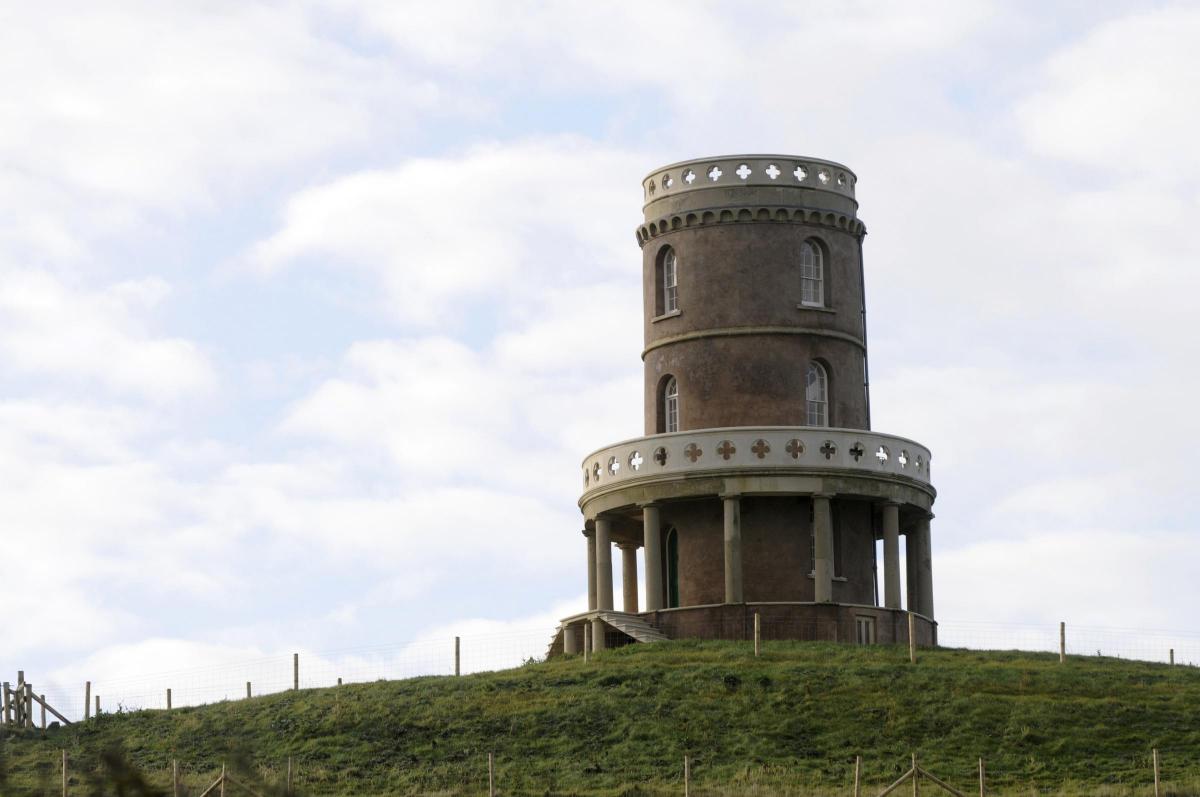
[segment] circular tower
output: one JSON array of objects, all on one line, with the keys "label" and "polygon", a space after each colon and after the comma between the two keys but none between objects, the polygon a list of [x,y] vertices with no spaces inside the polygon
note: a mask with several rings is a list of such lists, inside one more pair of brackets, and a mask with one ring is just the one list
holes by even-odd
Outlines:
[{"label": "circular tower", "polygon": [[[645,436],[602,448],[583,460],[581,502],[587,539],[589,612],[563,621],[551,652],[676,637],[748,638],[758,615],[764,637],[874,642],[907,642],[911,612],[918,643],[935,644],[929,528],[933,498],[929,451],[915,441],[871,431],[862,247],[865,228],[858,218],[854,172],[831,161],[784,155],[742,155],[685,161],[657,169],[643,180],[644,221],[636,231],[643,258]],[[622,550],[622,611],[613,610],[612,544]],[[906,537],[906,602],[900,590],[900,537]],[[644,549],[645,589],[639,590],[637,548]]]}]

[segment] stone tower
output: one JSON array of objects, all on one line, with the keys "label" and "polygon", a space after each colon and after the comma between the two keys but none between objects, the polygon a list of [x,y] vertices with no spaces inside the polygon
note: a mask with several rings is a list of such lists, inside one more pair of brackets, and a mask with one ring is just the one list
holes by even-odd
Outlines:
[{"label": "stone tower", "polygon": [[[836,162],[782,155],[743,155],[686,161],[655,170],[643,181],[644,221],[636,231],[643,258],[645,436],[600,448],[583,460],[581,506],[586,524],[589,611],[561,623],[552,652],[668,637],[747,638],[758,613],[764,637],[874,642],[906,642],[911,611],[920,644],[935,644],[929,528],[935,492],[930,479],[930,452],[915,441],[871,431],[862,242],[866,230],[857,215],[856,175]],[[622,611],[613,611],[612,555],[612,544],[622,551]],[[899,540],[906,535],[906,602],[901,597]],[[644,550],[645,588],[640,602],[637,548]]]}]

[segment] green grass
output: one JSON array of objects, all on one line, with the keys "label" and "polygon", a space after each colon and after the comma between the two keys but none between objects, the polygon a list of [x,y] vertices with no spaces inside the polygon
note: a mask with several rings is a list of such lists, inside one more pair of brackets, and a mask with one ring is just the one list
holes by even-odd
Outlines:
[{"label": "green grass", "polygon": [[607,651],[585,665],[578,657],[460,678],[434,677],[287,693],[196,708],[108,715],[73,727],[8,739],[3,748],[7,780],[0,794],[55,794],[59,749],[67,748],[81,783],[103,752],[119,744],[127,760],[160,785],[168,784],[170,759],[179,758],[192,788],[214,777],[222,762],[242,758],[249,776],[276,783],[288,756],[294,757],[302,790],[311,795],[486,794],[486,753],[495,751],[499,792],[505,795],[682,795],[682,757],[693,757],[693,794],[752,795],[849,795],[855,754],[862,754],[866,794],[873,795],[907,768],[913,750],[928,770],[972,793],[978,758],[985,758],[993,793],[1017,795],[1151,795],[1150,749],[1160,749],[1167,795],[1200,795],[1200,670],[1087,656],[1059,665],[1056,656],[1014,652],[922,651],[917,666],[908,665],[905,649],[811,643],[770,643],[756,660],[746,643],[674,642]]}]

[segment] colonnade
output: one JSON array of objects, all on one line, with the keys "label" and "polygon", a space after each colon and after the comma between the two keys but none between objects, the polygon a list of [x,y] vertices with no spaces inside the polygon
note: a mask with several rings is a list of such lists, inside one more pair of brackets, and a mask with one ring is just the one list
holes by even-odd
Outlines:
[{"label": "colonnade", "polygon": [[[906,562],[907,610],[933,619],[933,609],[930,522],[932,514],[917,519],[907,531]],[[600,514],[594,521],[594,529],[583,532],[587,542],[588,581],[588,608],[590,612],[613,610],[612,547],[612,520]],[[831,494],[813,494],[814,576],[814,602],[832,602],[834,574],[834,532]],[[724,522],[723,536],[724,556],[725,603],[744,603],[740,495],[722,495]],[[646,592],[643,612],[663,609],[661,519],[658,504],[641,504],[646,568]],[[900,566],[899,543],[900,532],[899,503],[887,502],[882,505],[883,535],[883,607],[901,610]],[[633,614],[639,613],[637,543],[617,543],[621,551],[623,612]],[[592,648],[604,649],[605,624],[598,617],[592,620]]]}]

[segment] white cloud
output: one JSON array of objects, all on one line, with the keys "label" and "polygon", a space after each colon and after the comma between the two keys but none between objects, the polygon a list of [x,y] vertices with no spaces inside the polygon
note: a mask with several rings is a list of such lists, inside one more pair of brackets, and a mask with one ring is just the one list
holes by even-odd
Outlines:
[{"label": "white cloud", "polygon": [[133,395],[160,401],[206,393],[215,387],[216,375],[206,355],[192,342],[178,338],[154,336],[142,319],[164,301],[169,291],[167,283],[157,277],[119,283],[97,291],[78,287],[45,271],[30,269],[0,271],[0,360],[10,372],[23,372],[85,385],[97,384],[117,394]]}]

